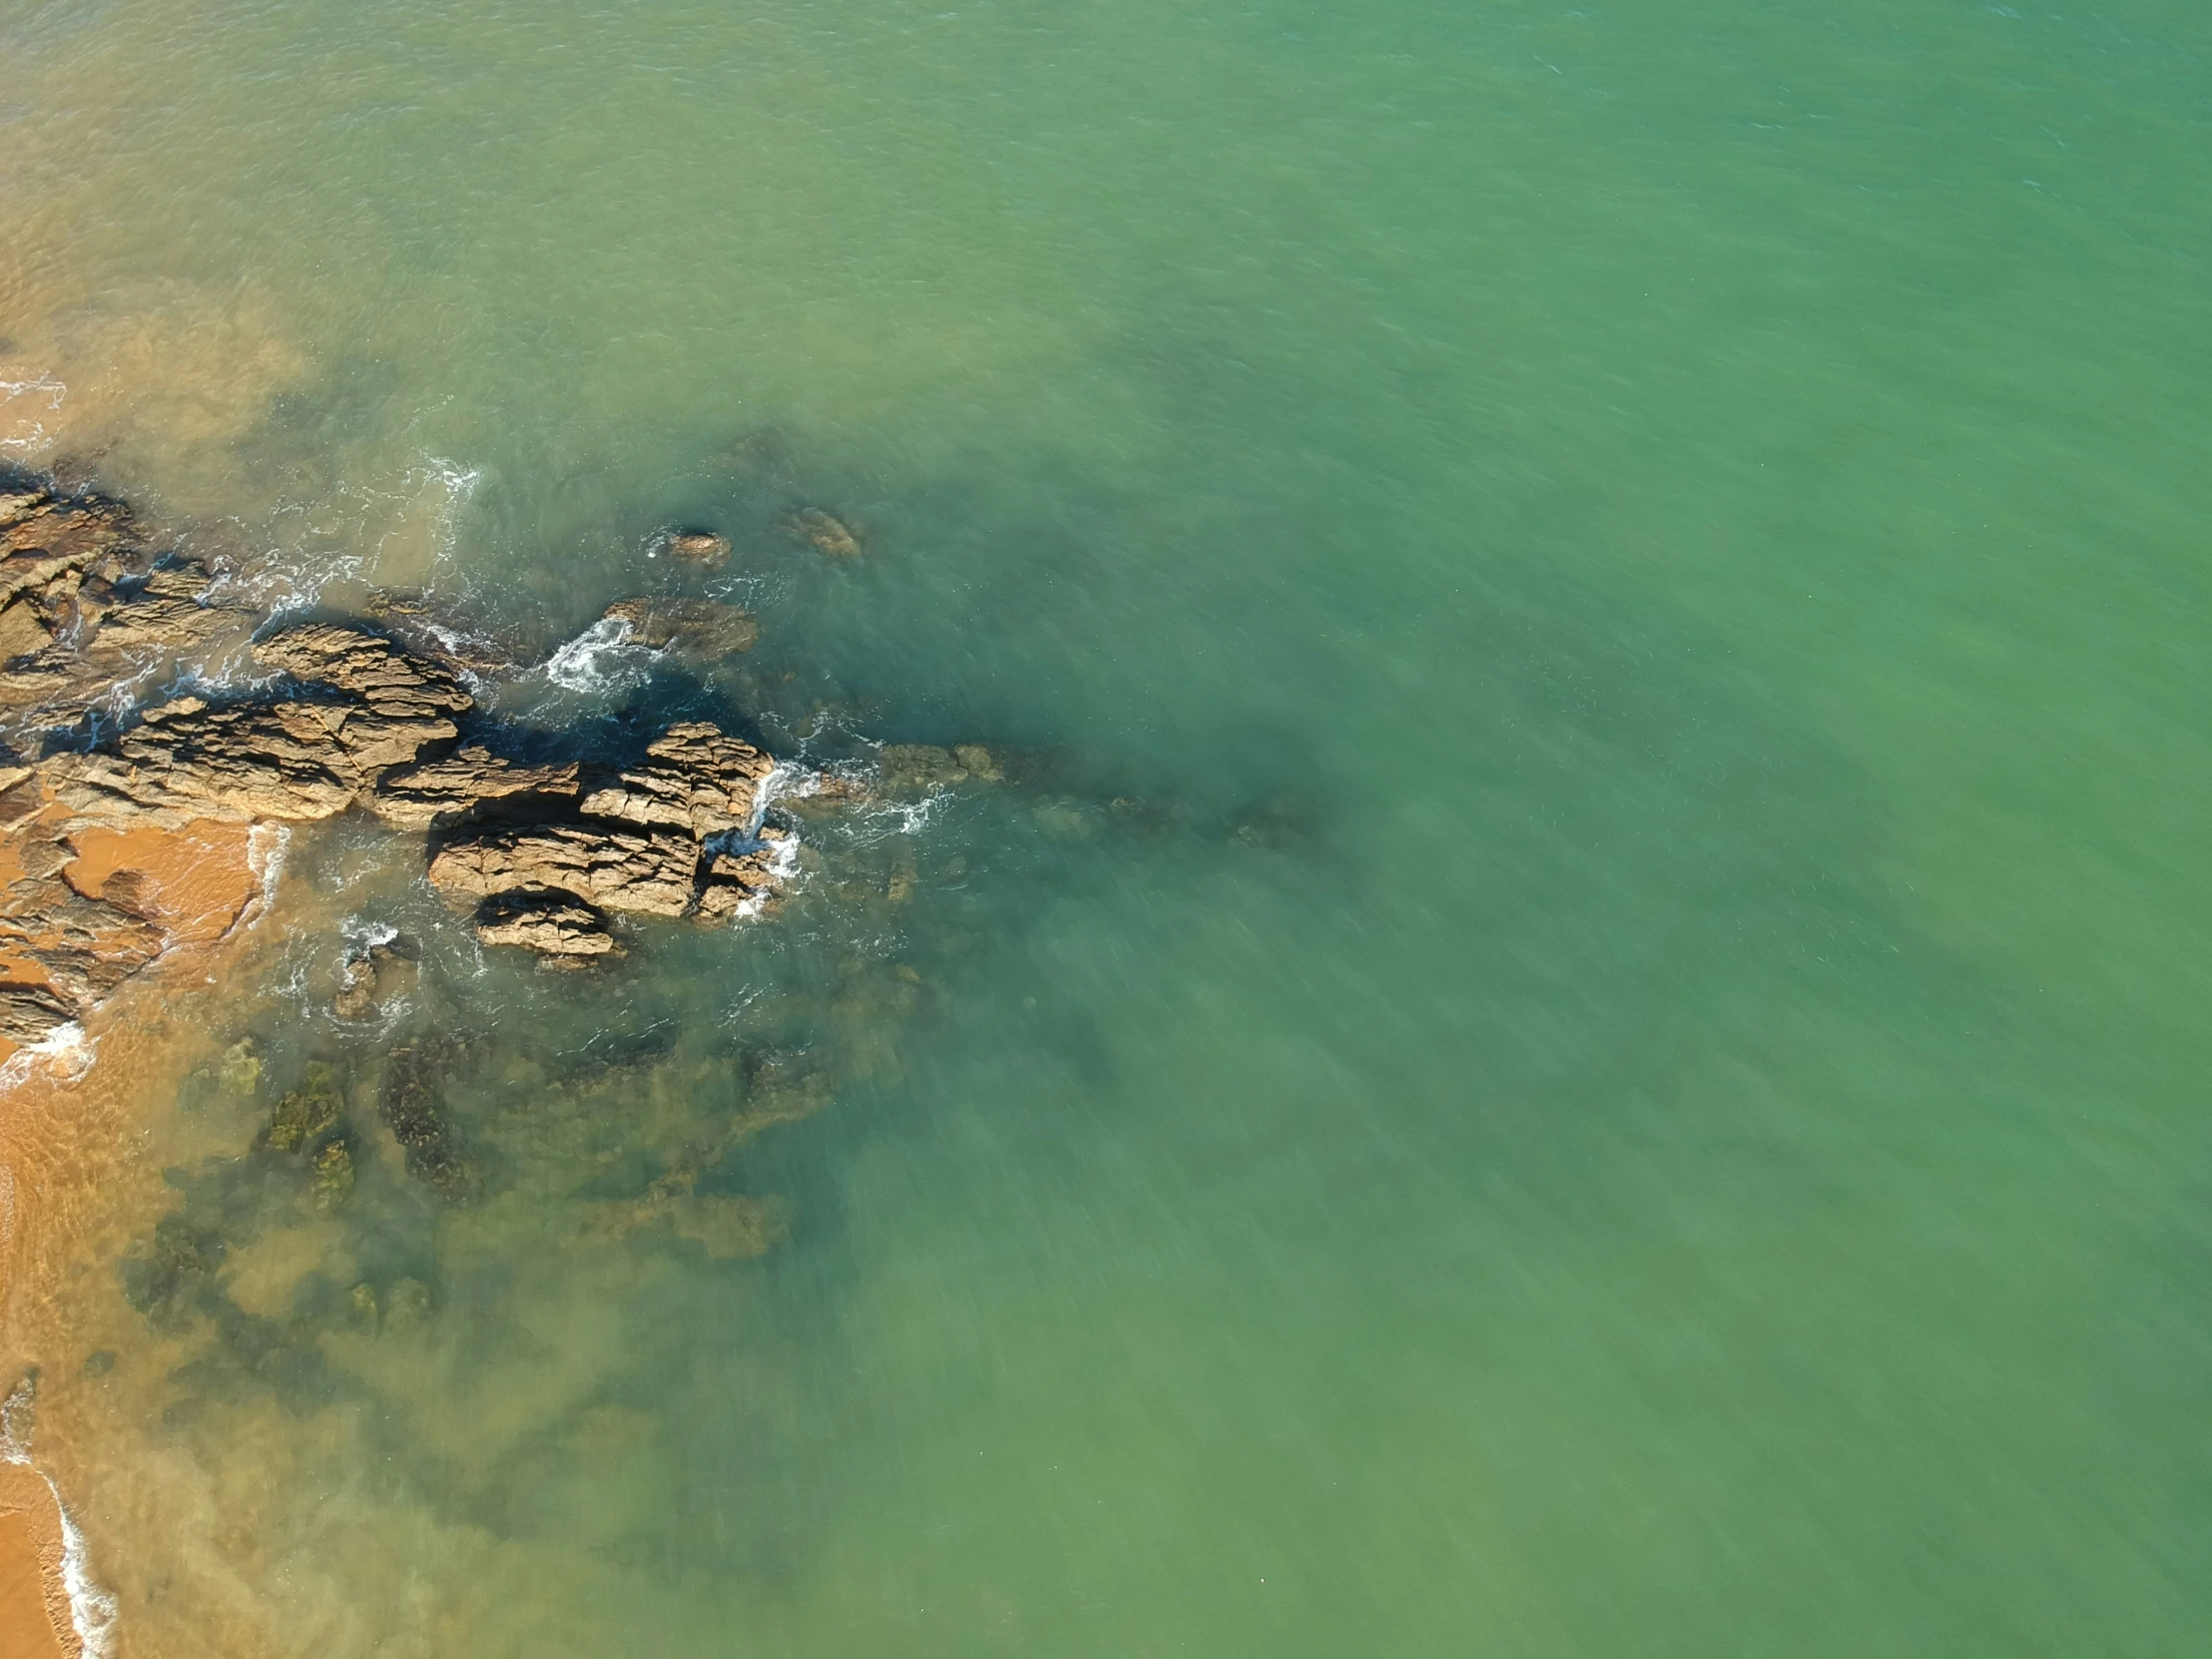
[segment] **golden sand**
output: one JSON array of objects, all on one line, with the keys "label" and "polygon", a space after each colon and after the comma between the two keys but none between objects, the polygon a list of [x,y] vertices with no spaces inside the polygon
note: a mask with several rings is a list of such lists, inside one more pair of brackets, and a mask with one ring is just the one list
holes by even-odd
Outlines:
[{"label": "golden sand", "polygon": [[61,1579],[62,1524],[46,1475],[68,1492],[83,1473],[68,1428],[86,1382],[82,1354],[98,1337],[77,1329],[72,1286],[85,1275],[91,1255],[138,1205],[154,1200],[160,1177],[131,1156],[152,1103],[171,1098],[177,1072],[207,1040],[162,999],[165,989],[205,977],[262,889],[245,828],[205,825],[179,830],[91,831],[70,842],[76,857],[59,872],[78,891],[93,895],[127,890],[136,911],[162,923],[173,943],[153,970],[128,984],[90,1021],[86,1044],[98,1058],[88,1069],[65,1056],[17,1058],[19,1077],[0,1094],[0,1375],[11,1381],[38,1367],[36,1425],[29,1449],[38,1466],[0,1464],[0,1659],[79,1654]]},{"label": "golden sand", "polygon": [[80,1651],[60,1581],[63,1546],[61,1519],[49,1487],[31,1467],[0,1463],[0,1659],[66,1659]]}]

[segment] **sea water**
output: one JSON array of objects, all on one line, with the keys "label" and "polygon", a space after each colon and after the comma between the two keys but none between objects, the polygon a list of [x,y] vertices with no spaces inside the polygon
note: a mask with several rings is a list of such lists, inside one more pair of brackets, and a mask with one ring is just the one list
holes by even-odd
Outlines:
[{"label": "sea water", "polygon": [[[413,586],[552,667],[502,693],[502,712],[612,746],[678,713],[731,719],[792,760],[864,760],[879,744],[985,745],[1009,777],[807,830],[809,854],[783,913],[718,932],[648,925],[609,970],[556,976],[477,945],[419,882],[419,847],[352,824],[299,833],[244,960],[150,1094],[135,1167],[35,1357],[68,1498],[126,1654],[640,1655],[2197,1655],[2212,1642],[2212,1260],[2207,1183],[2212,672],[2205,667],[2212,16],[2187,4],[1376,4],[833,0],[481,3],[0,0],[0,434],[9,459],[78,468],[284,602]],[[755,652],[681,673],[593,624],[637,591],[712,594],[760,616]],[[358,1179],[328,1207],[263,1141],[277,1101],[321,1078],[343,1096]],[[457,1161],[445,1191],[377,1122],[395,1065],[435,1087]],[[410,987],[366,1025],[328,1012],[348,939],[410,940]],[[672,525],[730,535],[734,561],[703,577],[656,555]],[[864,555],[830,561],[779,526],[809,506],[853,524]]]}]

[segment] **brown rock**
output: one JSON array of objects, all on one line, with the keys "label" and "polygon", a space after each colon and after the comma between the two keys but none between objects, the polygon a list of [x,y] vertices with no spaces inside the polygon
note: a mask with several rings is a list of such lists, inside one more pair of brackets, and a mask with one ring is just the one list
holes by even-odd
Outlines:
[{"label": "brown rock", "polygon": [[202,648],[227,634],[245,635],[258,619],[255,612],[210,602],[207,591],[213,574],[196,560],[164,565],[143,579],[116,588],[99,613],[97,631],[85,642],[84,655],[96,670],[114,675],[127,662],[148,661]]},{"label": "brown rock", "polygon": [[255,644],[255,659],[304,682],[331,686],[356,696],[387,720],[437,722],[472,708],[473,701],[449,666],[429,657],[408,652],[392,640],[360,628],[337,624],[307,624],[286,630]]},{"label": "brown rock", "polygon": [[758,642],[759,630],[756,620],[740,607],[709,599],[639,597],[618,601],[607,609],[603,616],[628,622],[635,640],[652,650],[674,650],[682,655],[705,660],[748,651]]},{"label": "brown rock", "polygon": [[357,1021],[370,1017],[410,982],[415,972],[415,962],[392,943],[376,944],[349,957],[340,967],[338,992],[332,1010],[342,1020]]},{"label": "brown rock", "polygon": [[587,958],[622,954],[610,932],[605,912],[567,892],[539,888],[514,890],[487,897],[477,909],[476,931],[485,944],[522,946],[547,956]]},{"label": "brown rock", "polygon": [[664,546],[672,556],[706,568],[719,567],[727,562],[733,550],[731,541],[722,535],[700,531],[680,531],[669,535]]},{"label": "brown rock", "polygon": [[53,635],[42,618],[36,604],[28,598],[19,598],[0,612],[0,661],[10,661],[35,654],[52,645]]},{"label": "brown rock", "polygon": [[66,572],[85,570],[115,551],[137,546],[129,511],[116,502],[97,499],[60,499],[41,493],[40,498],[17,510],[0,528],[0,605],[40,588]]},{"label": "brown rock", "polygon": [[580,809],[585,816],[655,827],[680,827],[699,839],[750,825],[760,784],[774,769],[774,760],[749,744],[726,735],[711,723],[689,723],[673,726],[649,747],[645,764],[586,794]]},{"label": "brown rock", "polygon": [[739,846],[712,846],[702,876],[695,914],[703,921],[721,922],[743,913],[749,903],[769,900],[782,882],[776,865],[787,840],[786,832],[773,827],[763,827],[756,841]]},{"label": "brown rock", "polygon": [[[303,822],[332,817],[351,803],[364,781],[362,769],[337,736],[358,711],[342,705],[297,702],[218,708],[189,696],[148,712],[140,725],[124,734],[113,752],[65,753],[49,758],[40,769],[51,792],[81,822],[117,824],[142,821],[174,829],[199,818],[235,823],[269,820]],[[376,732],[370,750],[379,754],[398,748],[389,733]]]},{"label": "brown rock", "polygon": [[46,983],[0,983],[0,1036],[21,1047],[45,1040],[61,1026],[79,1018],[79,1008]]},{"label": "brown rock", "polygon": [[822,509],[806,508],[794,513],[783,522],[785,530],[796,538],[809,544],[826,557],[843,559],[856,558],[863,553],[864,547],[856,532],[847,523]]},{"label": "brown rock", "polygon": [[365,803],[388,824],[407,829],[425,829],[458,820],[490,802],[540,796],[573,800],[579,792],[579,768],[573,762],[555,766],[524,766],[493,755],[480,746],[471,746],[450,757],[387,773]]},{"label": "brown rock", "polygon": [[661,831],[635,831],[593,823],[566,823],[496,826],[460,831],[434,854],[427,874],[433,885],[449,893],[482,898],[525,887],[557,890],[585,899],[603,909],[678,917],[693,909],[704,855],[700,842],[687,834]]},{"label": "brown rock", "polygon": [[54,756],[42,769],[55,796],[83,821],[113,823],[142,818],[174,829],[194,819],[312,821],[336,815],[390,770],[413,762],[424,748],[458,736],[451,715],[468,709],[471,700],[442,665],[406,655],[378,635],[331,625],[311,625],[278,635],[254,649],[266,665],[351,694],[341,698],[217,706],[190,696],[150,710],[107,751]]}]

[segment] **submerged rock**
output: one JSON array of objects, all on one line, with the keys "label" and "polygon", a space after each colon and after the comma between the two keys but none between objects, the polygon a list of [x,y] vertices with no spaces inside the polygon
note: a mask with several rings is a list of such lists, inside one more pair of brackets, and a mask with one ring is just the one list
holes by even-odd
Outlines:
[{"label": "submerged rock", "polygon": [[274,1107],[266,1144],[273,1150],[281,1153],[297,1152],[337,1127],[342,1118],[343,1102],[331,1067],[318,1061],[309,1065],[300,1087],[283,1095]]},{"label": "submerged rock", "polygon": [[449,1203],[463,1203],[473,1196],[477,1185],[477,1171],[456,1145],[445,1117],[439,1076],[458,1051],[457,1043],[427,1042],[397,1049],[389,1053],[378,1096],[378,1113],[403,1150],[407,1170]]},{"label": "submerged rock", "polygon": [[311,1168],[311,1190],[315,1209],[326,1211],[343,1202],[351,1193],[355,1178],[350,1151],[345,1141],[340,1138],[329,1141],[315,1154]]},{"label": "submerged rock", "polygon": [[628,624],[632,639],[651,650],[671,650],[681,656],[706,660],[750,651],[759,639],[759,625],[750,613],[737,606],[710,599],[640,597],[621,600],[608,607],[603,617]]},{"label": "submerged rock", "polygon": [[815,508],[805,508],[794,512],[782,524],[787,533],[812,546],[823,556],[837,559],[857,558],[865,551],[862,541],[849,524],[829,512]]},{"label": "submerged rock", "polygon": [[959,745],[948,749],[927,745],[886,745],[876,754],[877,775],[881,791],[894,795],[926,794],[939,789],[974,783],[997,785],[1005,782],[1005,768],[997,753],[978,745]]}]

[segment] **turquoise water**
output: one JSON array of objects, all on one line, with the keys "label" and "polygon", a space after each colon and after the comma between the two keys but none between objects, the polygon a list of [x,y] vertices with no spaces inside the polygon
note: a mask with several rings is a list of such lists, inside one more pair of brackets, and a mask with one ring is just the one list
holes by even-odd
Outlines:
[{"label": "turquoise water", "polygon": [[[453,1211],[371,1163],[343,1221],[254,1218],[256,1102],[178,1107],[184,1210],[236,1227],[224,1296],[269,1318],[283,1366],[235,1365],[218,1319],[146,1314],[113,1375],[178,1481],[252,1466],[253,1533],[150,1565],[96,1476],[75,1497],[131,1651],[192,1652],[189,1580],[235,1573],[275,1652],[824,1655],[2185,1655],[2212,1644],[2212,1341],[2205,1101],[2212,674],[2205,669],[2212,23],[2198,7],[2125,0],[2090,15],[1988,5],[1134,5],[51,4],[0,0],[0,408],[15,455],[72,464],[288,581],[427,581],[548,650],[620,594],[674,581],[646,546],[670,522],[725,529],[765,639],[739,669],[556,710],[733,706],[777,746],[973,741],[1047,757],[1030,785],[950,799],[919,823],[812,830],[825,862],[787,915],[730,934],[654,936],[616,975],[556,982],[473,958],[391,849],[359,830],[299,842],[267,994],[223,1014],[270,1044],[270,1090],[326,1048],[372,1087],[379,1058],[302,1015],[346,913],[428,941],[404,1036],[476,1035],[447,1095],[486,1189]],[[819,1076],[823,1109],[748,1137],[704,1182],[777,1218],[774,1249],[722,1256],[656,1225],[578,1246],[578,1227],[770,1097],[762,1055]],[[832,565],[774,529],[800,504],[851,517],[870,551]],[[332,1308],[356,1274],[383,1299],[367,1333]]]}]

